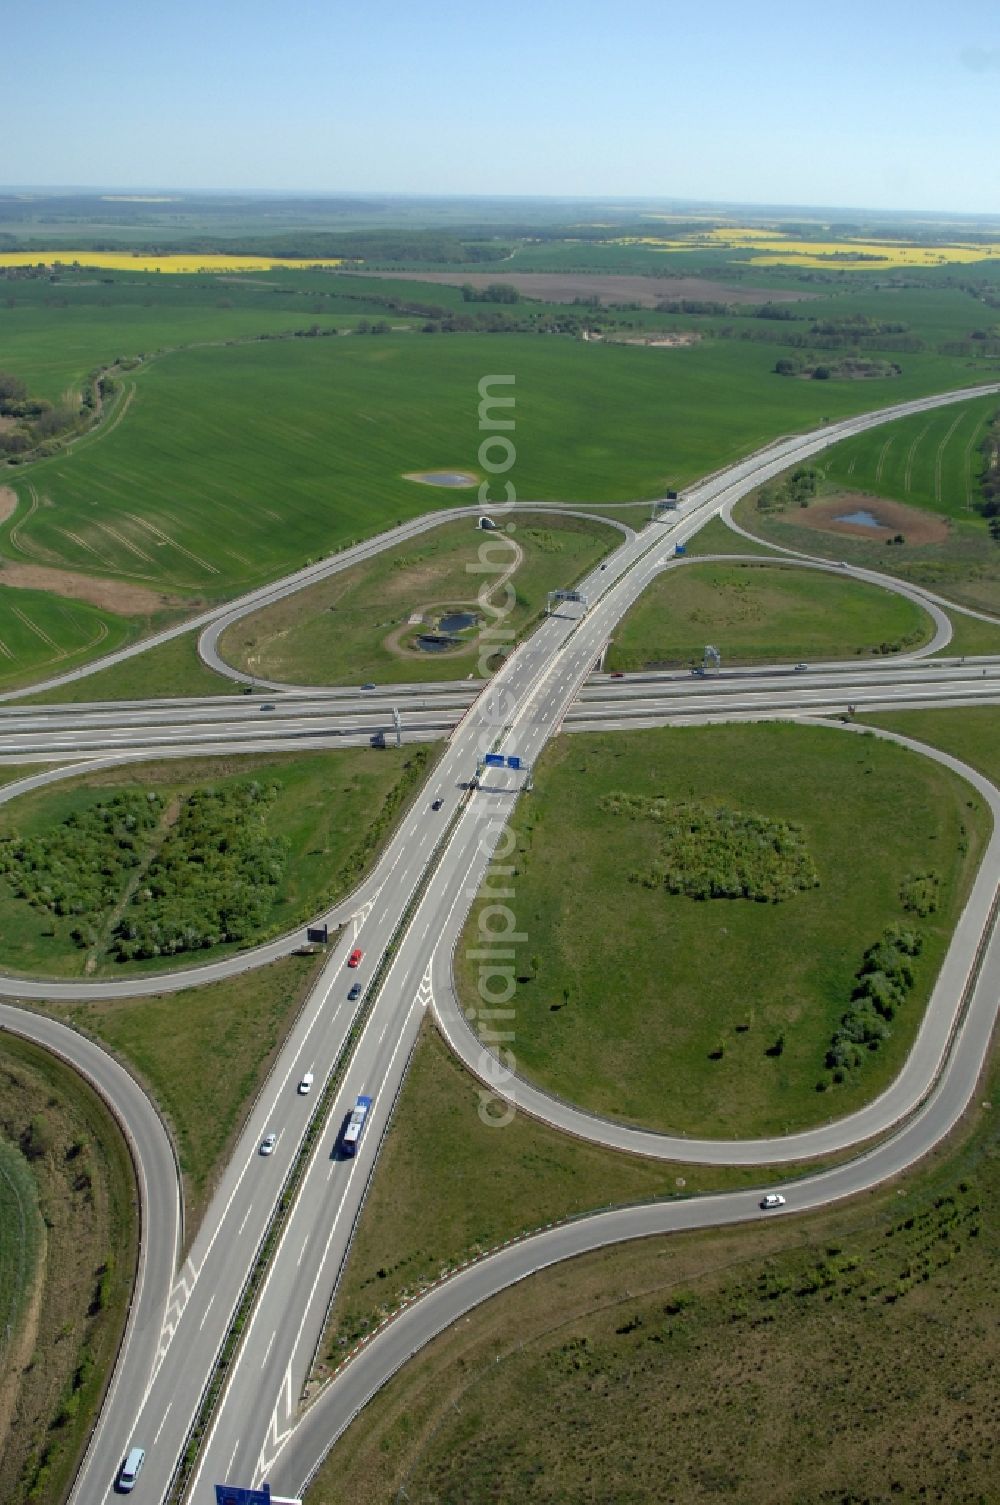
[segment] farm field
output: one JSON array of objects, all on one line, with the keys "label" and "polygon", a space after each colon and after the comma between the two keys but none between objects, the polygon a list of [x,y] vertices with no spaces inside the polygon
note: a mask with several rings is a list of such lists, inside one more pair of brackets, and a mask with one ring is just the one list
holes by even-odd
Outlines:
[{"label": "farm field", "polygon": [[[513,819],[517,840],[516,913],[529,941],[517,947],[517,987],[512,999],[518,1071],[574,1103],[619,1120],[690,1135],[748,1137],[783,1133],[847,1114],[882,1091],[905,1058],[988,832],[988,814],[963,781],[913,752],[832,729],[773,723],[567,736],[551,743],[535,773],[535,794]],[[919,954],[911,956],[912,985],[880,1047],[859,1051],[856,1064],[843,1071],[827,1058],[853,1005],[871,950],[893,929],[918,936]],[[476,997],[476,969],[464,940],[455,955],[459,991],[471,1007]],[[937,908],[925,914],[913,885],[928,880]],[[753,866],[771,846],[784,854],[777,868]],[[479,899],[468,921],[465,937],[476,934]],[[719,807],[738,814],[720,825]],[[742,891],[747,897],[694,897]]]},{"label": "farm field", "polygon": [[[97,1038],[131,1065],[167,1120],[176,1143],[183,1180],[185,1243],[190,1247],[220,1172],[228,1160],[246,1114],[268,1072],[322,962],[319,957],[289,956],[242,976],[174,993],[81,1004],[46,1004],[46,1011]],[[226,1091],[219,1092],[221,1061],[225,1062]]]},{"label": "farm field", "polygon": [[791,429],[971,378],[960,362],[913,356],[903,377],[888,384],[794,382],[769,375],[769,351],[731,343],[676,351],[509,337],[451,336],[437,340],[390,334],[377,339],[299,340],[178,352],[128,375],[136,396],[118,426],[67,454],[32,464],[29,478],[42,503],[0,539],[10,557],[136,580],[217,598],[275,575],[431,506],[428,489],[403,479],[407,472],[439,468],[476,469],[478,387],[487,350],[490,369],[517,373],[516,492],[521,500],[624,500],[683,483]]},{"label": "farm field", "polygon": [[707,564],[684,565],[661,573],[619,624],[604,666],[609,670],[633,671],[654,667],[678,667],[701,662],[705,643],[710,640],[721,652],[724,665],[849,658],[854,655],[913,650],[932,635],[931,618],[910,600],[870,586],[793,567]]},{"label": "farm field", "polygon": [[306,1495],[306,1505],[371,1505],[405,1495],[415,1505],[485,1505],[497,1499],[645,1501],[653,1478],[658,1500],[697,1505],[727,1497],[751,1505],[799,1505],[809,1502],[928,1500],[975,1505],[992,1498],[995,1451],[990,1421],[1000,1404],[997,1380],[998,1223],[993,1210],[1000,1189],[995,1067],[965,1125],[931,1160],[877,1192],[821,1213],[742,1228],[637,1241],[541,1273],[479,1307],[411,1361],[376,1398],[333,1450]]},{"label": "farm field", "polygon": [[978,447],[989,423],[1000,407],[999,398],[991,397],[905,419],[834,446],[819,462],[830,484],[845,490],[860,490],[929,508],[955,520],[969,516],[977,496],[976,485],[982,462]]},{"label": "farm field", "polygon": [[[509,652],[522,632],[544,609],[547,590],[571,586],[624,538],[618,529],[576,518],[517,513],[510,531],[491,533],[477,529],[474,518],[446,524],[407,543],[234,624],[219,641],[223,660],[262,678],[294,683],[330,684],[457,678],[482,674],[480,630],[497,624],[506,634],[489,639],[488,657],[499,648]],[[477,619],[456,634],[456,647],[441,651],[420,651],[420,635],[436,633],[439,621],[455,612]],[[515,600],[512,612],[499,618],[478,604],[478,593],[491,591],[490,600],[505,604],[509,597],[500,583],[510,569]]]},{"label": "farm field", "polygon": [[540,1225],[600,1207],[758,1184],[769,1179],[793,1180],[806,1167],[784,1166],[778,1172],[759,1167],[715,1167],[650,1161],[582,1143],[519,1113],[498,1132],[479,1118],[479,1084],[454,1057],[431,1023],[426,1023],[380,1156],[378,1175],[365,1203],[313,1377],[321,1379],[355,1341],[410,1295],[460,1263]]},{"label": "farm field", "polygon": [[[123,1137],[104,1103],[68,1066],[30,1043],[5,1032],[0,1043],[0,1135],[8,1143],[23,1147],[45,1225],[37,1309],[13,1376],[16,1389],[3,1395],[10,1408],[0,1411],[0,1497],[8,1505],[60,1500],[73,1475],[117,1348],[131,1295],[138,1236],[133,1168]],[[19,1149],[20,1165],[29,1169]]]},{"label": "farm field", "polygon": [[[427,749],[388,749],[376,759],[365,749],[343,749],[327,754],[176,761],[89,773],[13,800],[0,810],[0,836],[8,866],[0,881],[0,932],[3,936],[2,965],[14,971],[66,977],[115,975],[197,964],[294,927],[349,891],[364,873],[427,768]],[[117,796],[129,802],[107,818],[107,835],[92,825]],[[249,804],[241,792],[253,781],[263,793]],[[232,804],[217,815],[205,790]],[[205,887],[193,909],[189,906],[196,878]],[[17,893],[22,873],[27,890],[37,894],[35,903]],[[257,842],[244,856],[236,836]],[[15,856],[22,841],[27,841],[30,861]],[[239,942],[211,939],[229,933],[242,937]],[[215,866],[227,852],[232,871]],[[128,834],[135,853],[121,855]]]},{"label": "farm field", "polygon": [[41,591],[0,586],[0,690],[13,688],[50,674],[55,674],[75,668],[99,653],[108,653],[124,645],[135,633],[134,624],[127,619],[84,602],[60,597]]}]

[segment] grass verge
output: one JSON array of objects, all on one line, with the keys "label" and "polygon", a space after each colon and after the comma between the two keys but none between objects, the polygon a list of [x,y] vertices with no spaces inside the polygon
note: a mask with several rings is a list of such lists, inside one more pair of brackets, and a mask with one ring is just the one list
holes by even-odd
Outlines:
[{"label": "grass verge", "polygon": [[191,633],[168,641],[120,664],[55,689],[19,699],[17,705],[80,703],[103,701],[143,700],[160,697],[235,695],[242,692],[243,687],[207,668],[197,655],[195,634]]},{"label": "grass verge", "polygon": [[[774,723],[682,728],[566,737],[551,742],[535,774],[535,792],[515,812],[514,911],[527,940],[517,947],[513,1016],[518,1068],[538,1084],[598,1113],[655,1128],[710,1137],[776,1135],[847,1114],[883,1090],[904,1061],[990,828],[988,812],[971,789],[950,772],[905,748],[824,728]],[[711,829],[679,848],[659,820],[614,812],[607,797],[623,791],[639,800],[665,796],[668,808],[690,801],[796,826],[820,883],[778,904],[735,898],[693,898],[669,891],[656,873],[670,863],[726,879],[746,866],[747,852],[713,847]],[[891,1036],[840,1081],[832,1080],[825,1056],[851,1000],[864,953],[895,923],[918,929],[924,942],[914,966],[915,987],[893,1022]],[[468,1008],[477,1002],[478,900],[455,956],[459,989]],[[937,909],[922,919],[905,908],[904,882],[928,873],[937,879]]]},{"label": "grass verge", "polygon": [[844,659],[856,655],[889,654],[915,648],[929,639],[934,628],[930,616],[908,599],[869,585],[789,566],[728,565],[704,563],[671,570],[656,578],[618,625],[606,662],[607,669],[629,671],[700,663],[706,640],[719,647],[725,664],[749,664],[818,659]]},{"label": "grass verge", "polygon": [[28,1042],[6,1033],[0,1042],[0,1132],[7,1141],[18,1144],[28,1160],[46,1230],[46,1252],[39,1291],[33,1350],[19,1371],[7,1431],[0,1454],[0,1497],[10,1505],[61,1500],[74,1474],[120,1340],[134,1273],[138,1232],[133,1170],[125,1142],[104,1104],[69,1067]]}]

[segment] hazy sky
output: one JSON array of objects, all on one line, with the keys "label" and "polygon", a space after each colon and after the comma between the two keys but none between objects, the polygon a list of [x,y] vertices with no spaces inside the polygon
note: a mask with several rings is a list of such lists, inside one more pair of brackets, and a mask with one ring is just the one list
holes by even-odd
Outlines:
[{"label": "hazy sky", "polygon": [[76,0],[10,1],[3,22],[5,145],[0,176],[13,184],[436,193],[615,195],[1000,212],[1000,5],[991,0],[922,5],[909,0],[836,0],[832,3],[733,0],[508,0],[494,6],[465,0],[172,0],[167,4],[106,0],[96,7]]}]

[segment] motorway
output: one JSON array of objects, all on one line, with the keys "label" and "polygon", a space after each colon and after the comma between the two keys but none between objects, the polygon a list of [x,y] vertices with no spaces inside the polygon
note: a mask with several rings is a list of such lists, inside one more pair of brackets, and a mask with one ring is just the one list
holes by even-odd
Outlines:
[{"label": "motorway", "polygon": [[[467,789],[481,753],[496,748],[534,764],[549,737],[562,726],[620,618],[681,543],[733,498],[828,444],[896,416],[977,395],[966,391],[831,425],[815,434],[784,440],[691,490],[679,515],[633,533],[581,586],[587,606],[566,605],[517,649],[452,731],[424,793],[410,810],[368,881],[362,902],[345,928],[258,1098],[194,1246],[170,1293],[143,1289],[144,1316],[158,1314],[154,1367],[146,1386],[116,1386],[73,1495],[83,1505],[110,1499],[113,1473],[130,1441],[147,1447],[147,1462],[135,1496],[140,1503],[164,1498],[233,1311],[311,1114],[350,1034],[355,1012],[347,1001],[346,953],[356,943],[366,952],[359,979],[370,986],[365,1013],[250,1321],[199,1462],[188,1498],[209,1505],[215,1481],[256,1482],[268,1476],[299,1485],[315,1463],[315,1446],[296,1424],[299,1398],[332,1291],[423,1013],[450,987],[450,946],[496,853],[502,865],[506,820],[524,781],[516,772],[501,772],[487,788]],[[922,1153],[921,1138],[969,1098],[978,1068],[977,1033],[991,1028],[997,994],[976,986],[944,1073],[929,1099],[911,1105],[900,1166]],[[317,1427],[346,1394],[348,1411],[376,1376],[385,1379],[402,1324],[394,1324],[388,1346],[369,1345],[358,1369],[350,1365],[324,1396]],[[650,1218],[723,1220],[755,1216],[754,1193],[648,1209]],[[815,1179],[817,1204],[888,1175],[889,1149],[828,1174],[841,1181]],[[339,1128],[361,1089],[376,1098],[357,1158],[342,1161],[333,1151]],[[433,1326],[437,1296],[409,1309],[403,1343]],[[636,1209],[616,1216],[614,1237],[632,1237],[642,1218]],[[531,1269],[546,1262],[557,1239],[546,1245],[521,1244]],[[266,1160],[256,1154],[261,1135],[270,1128],[278,1134],[276,1153]],[[970,975],[972,918],[954,965]],[[816,692],[807,675],[783,676],[784,687],[802,695]],[[307,1068],[317,1076],[313,1096],[299,1097],[294,1084]],[[931,1109],[952,1074],[956,1083],[936,1121]],[[675,682],[678,700],[700,698],[689,677]],[[979,978],[996,982],[992,947]],[[376,987],[372,981],[376,963],[391,951],[390,960]],[[992,861],[979,898],[999,875]],[[980,914],[975,946],[992,920]],[[883,1131],[897,1121],[883,1106]],[[437,813],[428,804],[437,795],[445,804]],[[617,712],[618,694],[602,688]]]}]

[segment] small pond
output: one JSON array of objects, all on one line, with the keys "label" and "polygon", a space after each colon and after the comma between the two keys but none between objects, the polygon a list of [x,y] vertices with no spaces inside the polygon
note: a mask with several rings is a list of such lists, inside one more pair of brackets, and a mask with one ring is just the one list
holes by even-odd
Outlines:
[{"label": "small pond", "polygon": [[460,645],[461,640],[454,637],[442,634],[422,634],[417,637],[416,642],[417,647],[422,651],[431,653],[436,652],[442,652]]},{"label": "small pond", "polygon": [[469,612],[455,612],[441,618],[438,624],[439,631],[446,634],[459,632],[475,625],[477,620],[476,614]]},{"label": "small pond", "polygon": [[449,487],[468,487],[476,484],[477,478],[465,472],[453,471],[434,471],[421,473],[413,478],[418,479],[425,484]]},{"label": "small pond", "polygon": [[849,514],[837,516],[834,520],[838,522],[857,525],[880,530],[886,526],[871,513],[863,508]]}]

